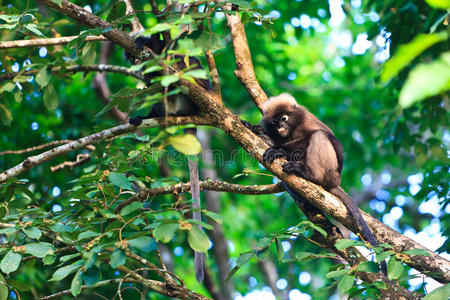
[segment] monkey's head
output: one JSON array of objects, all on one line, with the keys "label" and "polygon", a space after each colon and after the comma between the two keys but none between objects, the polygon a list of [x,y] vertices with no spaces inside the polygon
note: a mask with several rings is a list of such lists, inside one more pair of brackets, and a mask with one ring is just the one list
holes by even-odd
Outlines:
[{"label": "monkey's head", "polygon": [[291,137],[294,129],[302,122],[302,111],[301,106],[298,105],[294,97],[287,93],[283,93],[278,96],[272,97],[262,105],[263,119],[261,124],[265,132],[268,136],[276,141],[280,141],[285,140]]}]

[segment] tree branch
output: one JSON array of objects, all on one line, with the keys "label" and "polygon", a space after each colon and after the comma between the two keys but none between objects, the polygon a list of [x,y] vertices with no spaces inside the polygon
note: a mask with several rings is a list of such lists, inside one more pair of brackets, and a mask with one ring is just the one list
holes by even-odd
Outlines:
[{"label": "tree branch", "polygon": [[[90,66],[82,65],[64,66],[64,68],[58,67],[54,67],[49,70],[53,73],[58,73],[64,69],[64,72],[74,73],[79,72],[106,72],[117,73],[126,75],[131,76],[140,80],[144,81],[144,76],[139,72],[130,71],[127,67],[118,66],[112,65],[100,64],[95,65],[88,65]],[[10,80],[14,78],[19,73],[7,73],[0,76],[0,81],[5,80]],[[34,75],[40,71],[37,69],[33,69],[19,74],[22,75]]]},{"label": "tree branch", "polygon": [[[201,190],[219,191],[241,194],[254,195],[270,194],[284,191],[282,184],[258,185],[247,186],[214,180],[207,180],[205,181],[200,181],[199,184]],[[165,194],[169,194],[177,192],[189,192],[191,187],[191,183],[179,183],[175,185],[156,188],[143,189],[138,193],[118,205],[115,210],[117,214],[121,209],[131,203],[137,201],[141,201],[146,199],[150,196]]]},{"label": "tree branch", "polygon": [[[66,37],[49,38],[37,39],[22,40],[10,41],[0,41],[0,49],[15,48],[31,47],[50,46],[57,45],[66,44],[80,36],[68,36]],[[102,35],[98,36],[87,36],[85,41],[106,41],[107,39],[105,36]]]},{"label": "tree branch", "polygon": [[231,33],[237,70],[236,68],[234,74],[241,82],[257,106],[261,111],[261,104],[269,99],[259,84],[256,78],[249,48],[243,24],[241,22],[239,14],[236,11],[235,14],[226,14],[227,23]]},{"label": "tree branch", "polygon": [[[98,282],[97,283],[90,286],[84,285],[80,288],[83,290],[90,289],[94,289],[102,286],[120,283],[122,280],[122,282],[133,283],[138,283],[138,281],[134,279],[126,278],[128,279],[114,279],[106,280]],[[69,289],[39,298],[41,300],[45,300],[57,298],[67,295],[71,295],[71,290]]]},{"label": "tree branch", "polygon": [[206,117],[198,116],[194,116],[192,117],[169,117],[166,119],[151,119],[145,120],[139,127],[129,124],[125,124],[101,131],[97,133],[87,136],[66,144],[57,147],[35,156],[31,156],[27,158],[20,164],[5,171],[0,174],[0,184],[5,182],[10,178],[14,177],[35,166],[41,164],[61,155],[80,149],[92,144],[119,136],[123,134],[136,131],[138,128],[142,129],[146,128],[170,126],[187,124],[208,125],[212,124],[211,120]]},{"label": "tree branch", "polygon": [[176,285],[172,285],[167,283],[154,280],[147,279],[133,271],[129,269],[124,266],[118,266],[117,269],[122,272],[127,274],[136,280],[141,284],[164,296],[172,297],[181,299],[192,300],[204,300],[211,299],[204,296],[186,288],[182,286]]},{"label": "tree branch", "polygon": [[113,25],[97,16],[91,13],[79,6],[74,4],[69,1],[65,0],[62,1],[61,6],[51,0],[37,0],[37,2],[45,5],[67,16],[83,25],[87,26],[91,28],[104,28],[102,29],[112,28],[111,30],[103,33],[104,36],[113,41],[120,46],[125,49],[134,56],[139,57],[139,50],[135,46],[133,39],[126,33],[118,29],[113,27]]}]

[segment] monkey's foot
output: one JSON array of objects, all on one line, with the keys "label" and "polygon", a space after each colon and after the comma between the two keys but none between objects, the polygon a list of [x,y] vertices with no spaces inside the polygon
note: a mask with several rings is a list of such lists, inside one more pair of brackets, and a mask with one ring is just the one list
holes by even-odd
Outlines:
[{"label": "monkey's foot", "polygon": [[294,174],[302,176],[304,172],[304,164],[300,162],[296,161],[288,161],[290,162],[285,163],[282,167],[283,172],[289,174]]},{"label": "monkey's foot", "polygon": [[129,119],[129,122],[131,125],[138,126],[141,124],[143,119],[141,118],[143,117],[138,117],[140,116],[133,118]]},{"label": "monkey's foot", "polygon": [[264,163],[268,163],[271,164],[275,159],[282,158],[287,156],[287,153],[282,149],[278,147],[270,147],[264,152],[263,157],[262,159]]}]

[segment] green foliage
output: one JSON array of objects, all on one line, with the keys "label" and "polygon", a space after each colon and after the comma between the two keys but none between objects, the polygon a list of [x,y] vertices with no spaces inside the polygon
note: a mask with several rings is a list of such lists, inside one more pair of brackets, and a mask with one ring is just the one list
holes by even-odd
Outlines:
[{"label": "green foliage", "polygon": [[419,64],[410,72],[406,81],[399,95],[399,103],[402,108],[406,108],[421,100],[450,90],[450,52],[442,54],[441,58],[428,64]]},{"label": "green foliage", "polygon": [[414,40],[407,44],[400,46],[398,50],[394,56],[387,61],[383,69],[381,76],[381,81],[386,82],[396,75],[406,66],[414,59],[425,50],[435,44],[439,42],[445,41],[448,37],[447,32],[439,32],[441,33],[429,34],[420,34],[414,38]]}]

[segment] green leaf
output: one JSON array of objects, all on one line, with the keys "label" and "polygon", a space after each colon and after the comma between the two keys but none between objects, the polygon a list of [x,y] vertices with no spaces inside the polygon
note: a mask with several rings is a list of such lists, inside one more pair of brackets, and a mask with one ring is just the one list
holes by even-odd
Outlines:
[{"label": "green leaf", "polygon": [[110,264],[113,268],[117,268],[117,266],[124,265],[126,262],[126,256],[123,251],[119,249],[115,249],[111,255],[110,260]]},{"label": "green leaf", "polygon": [[284,251],[281,243],[279,239],[277,238],[275,238],[277,254],[278,260],[281,261],[283,259],[284,255]]},{"label": "green leaf", "polygon": [[353,240],[347,239],[340,239],[342,240],[338,240],[335,245],[338,250],[342,250],[348,248],[348,247],[359,246],[363,246],[365,242]]},{"label": "green leaf", "polygon": [[2,104],[0,104],[0,119],[3,125],[10,126],[11,123],[13,119],[12,115],[10,111],[7,107]]},{"label": "green leaf", "polygon": [[11,250],[3,257],[3,258],[0,264],[1,271],[4,273],[8,274],[17,270],[20,264],[22,258],[22,254],[16,253]]},{"label": "green leaf", "polygon": [[44,104],[46,107],[48,109],[52,111],[55,110],[58,105],[58,96],[54,87],[53,84],[49,84],[44,88],[42,89],[43,93],[43,98]]},{"label": "green leaf", "polygon": [[144,207],[144,203],[136,201],[126,206],[121,209],[120,214],[122,217],[127,215],[135,211],[143,208]]},{"label": "green leaf", "polygon": [[36,83],[42,88],[46,87],[48,84],[51,77],[47,67],[44,67],[37,73],[35,77]]},{"label": "green leaf", "polygon": [[36,24],[24,24],[26,25],[22,26],[31,32],[39,36],[43,37],[45,35],[38,29]]},{"label": "green leaf", "polygon": [[78,236],[77,241],[83,240],[83,239],[96,237],[100,235],[99,233],[89,230],[81,232]]},{"label": "green leaf", "polygon": [[120,188],[128,190],[132,190],[132,186],[128,179],[124,174],[115,172],[110,172],[109,177],[108,177],[110,182]]},{"label": "green leaf", "polygon": [[8,297],[8,289],[6,281],[2,274],[0,274],[0,300],[6,300]]},{"label": "green leaf", "polygon": [[65,266],[58,269],[53,273],[52,278],[48,281],[60,281],[65,278],[70,274],[81,267],[84,262],[81,260],[78,261],[70,265]]},{"label": "green leaf", "polygon": [[402,262],[393,257],[389,260],[387,267],[388,276],[390,280],[398,279],[402,273],[404,269]]},{"label": "green leaf", "polygon": [[83,254],[84,266],[83,266],[85,270],[86,270],[92,267],[96,261],[98,256],[94,249],[88,252]]},{"label": "green leaf", "polygon": [[45,265],[49,265],[53,264],[56,260],[56,255],[50,254],[52,255],[46,255],[42,260],[44,264]]},{"label": "green leaf", "polygon": [[253,7],[252,8],[251,2],[243,0],[230,0],[229,2],[233,4],[243,8],[252,9]]},{"label": "green leaf", "polygon": [[207,251],[210,245],[210,242],[207,235],[201,230],[194,226],[189,230],[188,235],[188,242],[191,248],[196,251],[198,252],[202,252],[207,253]]},{"label": "green leaf", "polygon": [[126,11],[126,5],[124,1],[116,1],[110,13],[107,18],[107,21],[110,22],[117,21],[117,19],[118,19],[125,15]]},{"label": "green leaf", "polygon": [[432,62],[419,64],[409,73],[404,85],[403,86],[399,96],[399,103],[402,108],[406,108],[417,102],[446,91],[450,90],[450,52],[445,52],[439,59]]},{"label": "green leaf", "polygon": [[52,2],[57,4],[57,5],[61,7],[62,5],[63,0],[51,0]]},{"label": "green leaf", "polygon": [[296,252],[295,258],[296,256],[296,260],[301,261],[307,261],[312,259],[313,257],[314,259],[314,254],[309,252],[298,252],[297,254]]},{"label": "green leaf", "polygon": [[169,136],[168,141],[170,145],[178,151],[186,155],[195,155],[201,152],[202,150],[201,145],[197,138],[194,135],[190,134],[182,134],[184,135]]},{"label": "green leaf", "polygon": [[84,65],[91,65],[95,63],[96,55],[96,47],[97,43],[95,42],[87,42],[83,49],[81,57],[82,61]]},{"label": "green leaf", "polygon": [[78,295],[81,293],[82,281],[82,269],[78,270],[73,279],[71,285],[71,291],[72,295],[76,297]]},{"label": "green leaf", "polygon": [[223,219],[222,215],[219,214],[214,212],[208,211],[204,214],[207,216],[212,219],[219,224],[222,224],[223,223]]},{"label": "green leaf", "polygon": [[400,252],[409,255],[414,255],[429,256],[430,254],[427,250],[423,249],[415,248],[417,249],[410,249],[406,251]]},{"label": "green leaf", "polygon": [[21,16],[19,20],[19,25],[20,23],[22,25],[27,24],[33,21],[34,17],[33,15],[29,14],[25,14]]},{"label": "green leaf", "polygon": [[328,278],[332,278],[339,277],[345,275],[347,275],[349,271],[350,270],[345,269],[342,269],[333,271],[327,273],[326,276]]},{"label": "green leaf", "polygon": [[192,70],[185,73],[183,74],[186,75],[191,76],[196,78],[207,79],[208,77],[208,72],[207,74],[206,70],[200,69],[196,70]]},{"label": "green leaf", "polygon": [[176,82],[180,80],[179,79],[178,75],[167,75],[162,77],[161,84],[163,87],[167,87],[171,84]]},{"label": "green leaf", "polygon": [[22,228],[22,230],[28,237],[36,239],[40,239],[40,238],[42,235],[41,231],[36,227],[32,227],[28,229]]},{"label": "green leaf", "polygon": [[66,255],[61,257],[60,260],[61,262],[65,262],[77,257],[81,256],[81,253],[76,253],[74,254]]},{"label": "green leaf", "polygon": [[55,253],[55,249],[54,246],[48,243],[42,242],[38,242],[40,243],[33,243],[25,245],[25,249],[26,253],[30,254],[36,257],[41,258],[45,257],[46,255],[50,255]]},{"label": "green leaf", "polygon": [[7,227],[9,228],[0,229],[0,234],[11,235],[11,234],[15,234],[18,230],[17,228],[13,227]]},{"label": "green leaf", "polygon": [[390,251],[385,251],[378,254],[376,254],[376,260],[379,262],[383,261],[387,258],[393,255],[394,253],[395,252],[388,250]]},{"label": "green leaf", "polygon": [[450,9],[450,0],[425,0],[427,3],[429,5],[436,8],[443,9],[445,10]]},{"label": "green leaf", "polygon": [[141,35],[146,35],[144,36],[151,35],[161,32],[170,30],[175,27],[174,25],[166,23],[159,23],[142,33]]},{"label": "green leaf", "polygon": [[425,50],[438,42],[443,41],[447,39],[447,32],[439,32],[441,33],[429,34],[420,34],[415,37],[413,41],[407,44],[399,46],[396,54],[392,57],[385,63],[383,71],[381,77],[381,82],[386,82],[395,76],[406,66],[418,55]]},{"label": "green leaf", "polygon": [[447,285],[437,288],[423,298],[423,300],[441,300],[450,298],[450,284],[447,284]]},{"label": "green leaf", "polygon": [[260,239],[257,244],[256,247],[256,248],[261,249],[263,249],[267,247],[271,244],[273,239],[272,238],[267,238],[267,237]]},{"label": "green leaf", "polygon": [[236,263],[237,266],[240,267],[247,263],[255,254],[255,253],[253,250],[252,252],[248,252],[240,254],[240,255],[237,260]]},{"label": "green leaf", "polygon": [[339,282],[337,287],[340,292],[345,293],[351,289],[353,285],[355,278],[355,276],[351,275],[346,275],[342,277],[342,278]]},{"label": "green leaf", "polygon": [[152,238],[147,236],[141,236],[141,237],[127,241],[129,242],[129,246],[132,247],[136,248],[146,253],[157,250],[157,245],[156,241]]},{"label": "green leaf", "polygon": [[72,226],[66,225],[62,223],[57,223],[53,225],[49,228],[55,232],[59,233],[68,232],[73,232],[76,230]]},{"label": "green leaf", "polygon": [[379,267],[377,263],[373,262],[365,262],[358,264],[356,270],[364,272],[368,272],[375,273],[379,271]]},{"label": "green leaf", "polygon": [[194,219],[188,219],[187,221],[188,223],[198,225],[204,228],[209,230],[213,230],[214,228],[209,224],[203,221],[198,220]]},{"label": "green leaf", "polygon": [[153,234],[155,239],[164,243],[168,243],[171,240],[175,233],[178,228],[178,223],[165,223],[155,228]]}]

